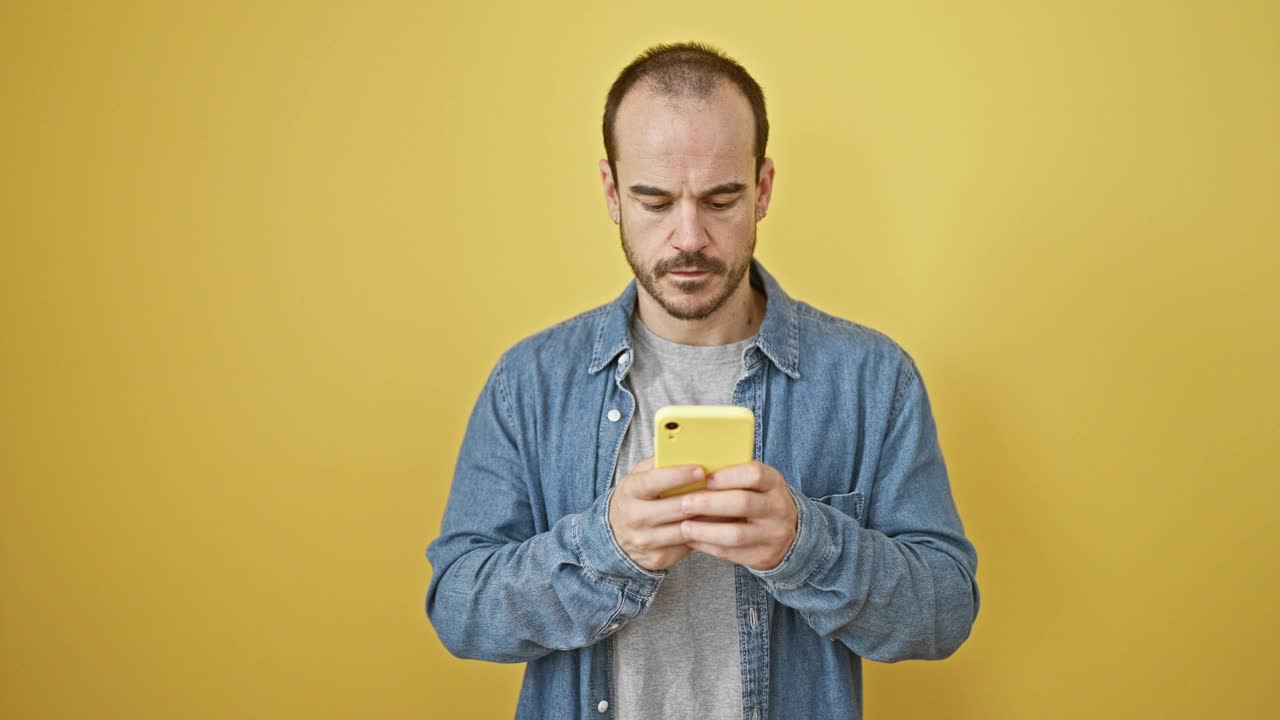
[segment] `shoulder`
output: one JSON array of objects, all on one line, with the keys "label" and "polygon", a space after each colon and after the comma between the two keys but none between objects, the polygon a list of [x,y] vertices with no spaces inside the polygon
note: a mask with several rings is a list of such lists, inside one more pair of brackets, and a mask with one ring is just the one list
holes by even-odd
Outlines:
[{"label": "shoulder", "polygon": [[803,301],[795,301],[800,336],[802,376],[806,368],[822,378],[843,377],[850,383],[884,396],[891,406],[896,406],[904,392],[917,381],[922,381],[915,359],[900,342],[881,330],[825,312]]},{"label": "shoulder", "polygon": [[802,301],[795,301],[795,306],[803,350],[822,354],[837,353],[896,365],[913,362],[911,356],[899,342],[884,332],[864,324],[830,314]]},{"label": "shoulder", "polygon": [[544,377],[548,374],[586,374],[600,329],[600,324],[611,305],[606,303],[565,319],[517,341],[504,351],[499,360],[499,365],[504,375],[512,376],[530,375]]}]

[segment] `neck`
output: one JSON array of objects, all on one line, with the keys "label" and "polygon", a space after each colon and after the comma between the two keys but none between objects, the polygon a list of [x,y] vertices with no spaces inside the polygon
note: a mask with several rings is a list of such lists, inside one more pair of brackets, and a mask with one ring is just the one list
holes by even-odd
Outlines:
[{"label": "neck", "polygon": [[755,335],[763,323],[767,305],[767,297],[752,287],[748,278],[744,278],[732,296],[709,317],[699,320],[680,320],[667,313],[642,287],[638,287],[636,311],[640,319],[650,331],[661,338],[682,344],[702,346],[723,345],[741,341]]}]

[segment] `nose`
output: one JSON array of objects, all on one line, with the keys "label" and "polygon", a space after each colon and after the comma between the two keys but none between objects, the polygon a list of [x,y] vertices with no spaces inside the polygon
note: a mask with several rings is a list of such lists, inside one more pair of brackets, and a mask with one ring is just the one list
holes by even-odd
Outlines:
[{"label": "nose", "polygon": [[684,252],[696,251],[706,245],[710,238],[699,211],[698,202],[682,202],[677,204],[678,211],[676,220],[677,224],[672,233],[672,246]]}]

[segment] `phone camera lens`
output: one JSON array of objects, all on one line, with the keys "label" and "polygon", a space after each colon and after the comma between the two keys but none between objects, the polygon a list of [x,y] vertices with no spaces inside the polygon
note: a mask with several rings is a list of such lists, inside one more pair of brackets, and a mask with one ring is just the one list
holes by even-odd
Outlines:
[{"label": "phone camera lens", "polygon": [[669,422],[665,424],[665,428],[669,430],[675,430],[679,427],[677,422]]}]

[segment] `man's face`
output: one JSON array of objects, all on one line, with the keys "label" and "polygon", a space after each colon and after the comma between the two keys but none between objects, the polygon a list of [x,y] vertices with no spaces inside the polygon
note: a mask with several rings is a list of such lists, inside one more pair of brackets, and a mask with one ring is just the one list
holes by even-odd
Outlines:
[{"label": "man's face", "polygon": [[[722,85],[709,99],[663,97],[640,83],[623,98],[615,124],[617,181],[611,203],[616,202],[623,249],[641,287],[671,316],[686,321],[709,317],[731,297],[746,276],[755,246],[757,209],[762,198],[767,203],[767,188],[761,199],[755,179],[753,115],[748,101],[732,85]],[[601,162],[608,196],[610,189],[608,164]]]}]

